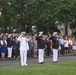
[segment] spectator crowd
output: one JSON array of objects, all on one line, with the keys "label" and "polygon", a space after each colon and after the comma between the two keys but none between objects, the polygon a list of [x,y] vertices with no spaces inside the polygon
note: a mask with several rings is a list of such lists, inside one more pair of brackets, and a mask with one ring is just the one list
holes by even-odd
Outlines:
[{"label": "spectator crowd", "polygon": [[[18,40],[19,35],[20,37],[20,33],[10,33],[12,34],[5,33],[7,34],[1,33],[0,36],[0,54],[1,60],[5,60],[5,58],[11,59],[12,58],[16,58],[17,60],[20,59],[20,42]],[[64,37],[60,35],[55,34],[57,38],[58,42],[59,40],[58,56],[71,55],[75,55],[76,53],[76,41],[75,37],[70,37],[66,36]],[[30,57],[37,57],[38,55],[38,42],[37,37],[38,35],[37,34],[33,35],[31,34],[27,34],[26,37],[28,39],[28,43],[29,49],[27,53],[27,56]],[[43,35],[42,34],[45,45],[44,50],[44,56],[49,56],[53,54],[52,47],[54,43],[52,37],[53,39],[53,35],[49,34],[47,35]]]}]

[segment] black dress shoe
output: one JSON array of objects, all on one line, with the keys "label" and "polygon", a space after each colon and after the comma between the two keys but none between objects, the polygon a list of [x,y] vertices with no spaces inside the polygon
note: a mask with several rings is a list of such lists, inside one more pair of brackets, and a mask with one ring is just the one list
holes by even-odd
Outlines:
[{"label": "black dress shoe", "polygon": [[39,64],[44,64],[44,62],[40,62]]},{"label": "black dress shoe", "polygon": [[53,63],[57,63],[59,61],[53,61]]},{"label": "black dress shoe", "polygon": [[40,63],[44,64],[44,62],[42,62]]}]

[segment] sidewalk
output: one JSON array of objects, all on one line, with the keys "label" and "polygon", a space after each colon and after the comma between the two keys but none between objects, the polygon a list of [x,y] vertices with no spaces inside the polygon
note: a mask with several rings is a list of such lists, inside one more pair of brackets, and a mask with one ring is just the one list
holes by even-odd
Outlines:
[{"label": "sidewalk", "polygon": [[[2,67],[15,66],[20,66],[20,60],[13,59],[7,60],[9,59],[5,59],[5,61],[1,61],[0,59],[0,69]],[[60,62],[64,62],[76,60],[76,56],[64,56],[62,57],[58,57],[58,61]],[[28,58],[27,62],[28,66],[31,65],[38,64],[38,58]],[[45,57],[44,63],[46,64],[47,63],[52,63],[52,56],[48,57]]]}]

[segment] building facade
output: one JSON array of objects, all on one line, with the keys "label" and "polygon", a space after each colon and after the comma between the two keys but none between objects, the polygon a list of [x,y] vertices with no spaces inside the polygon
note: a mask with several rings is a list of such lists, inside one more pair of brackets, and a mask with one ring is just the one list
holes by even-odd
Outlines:
[{"label": "building facade", "polygon": [[59,25],[58,28],[60,31],[60,35],[64,36],[65,35],[70,36],[72,34],[72,30],[70,29],[69,25],[64,25],[63,23],[60,27]]}]

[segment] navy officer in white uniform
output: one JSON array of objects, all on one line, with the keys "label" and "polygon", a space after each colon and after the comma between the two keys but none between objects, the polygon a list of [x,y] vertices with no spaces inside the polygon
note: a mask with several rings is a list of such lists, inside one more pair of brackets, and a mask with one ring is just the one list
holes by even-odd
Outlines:
[{"label": "navy officer in white uniform", "polygon": [[28,44],[28,40],[26,36],[26,32],[22,32],[20,36],[19,36],[17,40],[20,42],[20,54],[21,62],[21,66],[27,66],[27,52],[29,48]]}]

